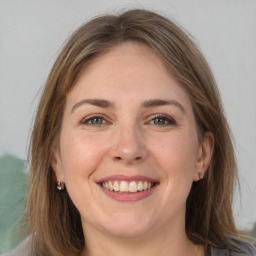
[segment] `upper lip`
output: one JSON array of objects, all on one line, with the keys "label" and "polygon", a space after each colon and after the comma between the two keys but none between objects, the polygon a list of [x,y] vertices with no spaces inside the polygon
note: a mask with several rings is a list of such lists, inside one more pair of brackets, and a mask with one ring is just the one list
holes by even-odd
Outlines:
[{"label": "upper lip", "polygon": [[136,175],[132,176],[120,175],[113,175],[109,176],[96,180],[96,183],[100,183],[110,181],[116,181],[114,180],[121,181],[125,181],[129,182],[134,181],[145,181],[149,182],[158,183],[159,181],[153,178],[148,177],[146,176]]}]

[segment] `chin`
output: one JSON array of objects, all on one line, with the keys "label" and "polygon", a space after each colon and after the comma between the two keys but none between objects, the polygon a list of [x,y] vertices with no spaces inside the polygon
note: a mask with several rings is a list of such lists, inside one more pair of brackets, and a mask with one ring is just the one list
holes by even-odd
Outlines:
[{"label": "chin", "polygon": [[122,216],[116,216],[116,218],[112,219],[113,220],[106,223],[109,225],[105,225],[104,229],[110,234],[111,234],[120,238],[138,238],[144,236],[152,230],[154,221],[149,219],[142,215],[138,216],[136,216],[129,214],[130,215]]},{"label": "chin", "polygon": [[141,237],[142,237],[146,236],[144,235],[150,232],[150,228],[146,227],[144,227],[120,226],[119,225],[108,229],[107,232],[111,235],[119,238],[128,239],[137,239]]}]

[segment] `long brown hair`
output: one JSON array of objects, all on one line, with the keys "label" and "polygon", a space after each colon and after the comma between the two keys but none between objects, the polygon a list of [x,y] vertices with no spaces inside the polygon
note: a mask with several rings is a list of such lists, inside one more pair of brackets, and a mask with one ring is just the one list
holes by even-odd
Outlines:
[{"label": "long brown hair", "polygon": [[53,150],[57,143],[62,123],[62,118],[67,94],[71,91],[83,70],[93,59],[116,45],[129,40],[135,41],[148,46],[158,55],[166,67],[189,94],[192,102],[198,128],[202,132],[211,131],[214,137],[215,145],[212,159],[204,180],[193,184],[187,201],[186,214],[186,230],[188,238],[198,244],[231,247],[228,235],[237,236],[232,211],[232,201],[233,189],[237,176],[237,171],[229,128],[225,118],[219,93],[212,73],[205,59],[197,47],[185,32],[171,21],[156,13],[144,10],[131,10],[118,15],[106,15],[95,18],[78,29],[70,38],[59,55],[50,73],[42,94],[38,108],[31,139],[30,150],[30,162],[29,185],[27,205],[27,213],[29,228],[32,235],[32,244],[35,255],[62,255],[79,255],[84,247],[84,240],[79,213],[70,199],[67,191],[60,192],[56,190],[56,178],[50,164]]}]

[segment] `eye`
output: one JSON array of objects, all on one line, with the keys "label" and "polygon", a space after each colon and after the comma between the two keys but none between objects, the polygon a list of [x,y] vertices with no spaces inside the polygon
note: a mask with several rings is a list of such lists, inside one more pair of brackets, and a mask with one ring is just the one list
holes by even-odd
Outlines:
[{"label": "eye", "polygon": [[107,122],[104,118],[103,116],[99,115],[91,115],[87,117],[82,120],[82,124],[85,125],[90,125],[94,126],[107,124]]},{"label": "eye", "polygon": [[152,119],[151,119],[149,123],[153,125],[162,126],[175,125],[176,123],[176,121],[170,117],[169,117],[165,115],[158,115],[156,116]]}]

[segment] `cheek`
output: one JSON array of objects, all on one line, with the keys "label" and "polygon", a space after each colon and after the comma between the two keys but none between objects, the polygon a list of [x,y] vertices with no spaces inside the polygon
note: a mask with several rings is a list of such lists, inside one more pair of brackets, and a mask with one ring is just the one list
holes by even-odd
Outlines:
[{"label": "cheek", "polygon": [[99,164],[104,156],[105,152],[104,143],[101,138],[97,138],[93,136],[86,136],[82,133],[77,133],[72,136],[72,132],[63,133],[61,140],[61,148],[62,170],[64,181],[69,195],[74,204],[80,213],[87,214],[86,205],[90,203],[91,197],[85,196],[86,195],[93,195],[93,191],[92,187],[91,176],[97,168]]},{"label": "cheek", "polygon": [[162,148],[162,154],[164,154],[167,159],[170,158],[175,159],[180,162],[184,164],[189,163],[194,160],[195,161],[197,153],[197,143],[190,137],[179,136],[177,135],[166,139],[164,146]]},{"label": "cheek", "polygon": [[101,139],[94,136],[85,136],[83,133],[71,135],[71,133],[65,133],[61,139],[62,144],[61,145],[61,149],[62,169],[64,177],[68,183],[70,178],[71,180],[76,179],[80,179],[83,177],[87,178],[97,167],[98,163],[100,163],[105,151],[104,144]]},{"label": "cheek", "polygon": [[197,155],[197,150],[198,144],[195,137],[189,136],[185,136],[178,133],[171,136],[166,136],[163,140],[159,140],[152,148],[154,148],[154,154],[160,167],[169,180],[174,181],[178,184],[183,184],[185,181],[192,182],[196,163]]}]

